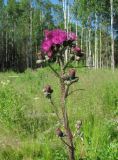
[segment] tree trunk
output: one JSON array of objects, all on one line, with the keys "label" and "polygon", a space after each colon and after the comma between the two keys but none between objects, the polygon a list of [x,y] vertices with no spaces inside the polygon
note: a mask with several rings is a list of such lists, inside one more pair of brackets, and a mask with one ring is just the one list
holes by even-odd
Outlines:
[{"label": "tree trunk", "polygon": [[32,12],[31,1],[30,4],[30,66],[32,69]]},{"label": "tree trunk", "polygon": [[67,6],[67,32],[69,32],[69,31],[70,26],[69,28],[70,21],[70,7],[68,3]]},{"label": "tree trunk", "polygon": [[89,65],[88,63],[89,67],[89,69],[92,65],[92,61],[91,48],[91,17],[88,17],[88,22],[89,24],[88,35],[89,33],[88,38],[89,39],[88,46],[88,53],[89,55],[88,54],[89,58],[88,56]]},{"label": "tree trunk", "polygon": [[98,17],[96,13],[95,14],[95,69],[99,68],[98,67],[98,43],[97,30]]},{"label": "tree trunk", "polygon": [[89,66],[88,61],[89,56],[88,49],[88,31],[86,27],[86,66]]},{"label": "tree trunk", "polygon": [[110,0],[111,12],[111,53],[112,51],[111,56],[111,67],[114,73],[115,64],[114,55],[114,39],[113,26],[113,0]]},{"label": "tree trunk", "polygon": [[102,66],[101,62],[102,60],[102,38],[101,25],[100,28],[100,48],[99,55],[100,53],[99,65],[100,69]]},{"label": "tree trunk", "polygon": [[81,37],[81,51],[83,48],[83,34],[84,28],[82,26]]},{"label": "tree trunk", "polygon": [[[64,28],[68,33],[68,20],[67,22],[68,18],[69,15],[67,15],[67,5],[68,7],[67,3],[68,5],[68,0],[62,0],[63,4],[63,9],[64,23]],[[69,50],[65,50],[65,62],[69,61],[68,60],[68,53],[67,55],[68,51]]]},{"label": "tree trunk", "polygon": [[6,48],[5,61],[5,68],[7,68],[8,55],[8,35],[6,30],[6,38],[5,36],[6,40]]},{"label": "tree trunk", "polygon": [[89,65],[88,63],[89,67],[89,69],[92,65],[92,61],[91,48],[91,28],[89,26],[89,49],[88,53],[89,55],[88,59],[89,63],[88,61]]},{"label": "tree trunk", "polygon": [[[78,36],[78,21],[76,19],[76,36]],[[76,46],[77,44],[77,39],[76,41]]]}]

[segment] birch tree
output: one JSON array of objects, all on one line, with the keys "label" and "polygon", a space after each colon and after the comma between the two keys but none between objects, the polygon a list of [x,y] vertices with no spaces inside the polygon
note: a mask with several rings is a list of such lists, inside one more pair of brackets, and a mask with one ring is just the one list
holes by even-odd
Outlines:
[{"label": "birch tree", "polygon": [[111,14],[111,67],[114,73],[115,64],[114,55],[114,37],[113,24],[113,0],[110,0]]}]

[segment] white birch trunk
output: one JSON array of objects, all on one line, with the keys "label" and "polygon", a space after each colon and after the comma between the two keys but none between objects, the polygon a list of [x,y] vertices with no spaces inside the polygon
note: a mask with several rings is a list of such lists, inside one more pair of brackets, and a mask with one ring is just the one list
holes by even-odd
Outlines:
[{"label": "white birch trunk", "polygon": [[91,56],[91,29],[89,29],[89,56]]},{"label": "white birch trunk", "polygon": [[95,66],[95,54],[92,55],[92,60],[93,62],[92,63],[94,68]]},{"label": "white birch trunk", "polygon": [[32,14],[31,1],[30,3],[30,65],[32,69]]},{"label": "white birch trunk", "polygon": [[66,24],[67,19],[67,15],[66,12],[67,14],[66,7],[67,9],[66,4],[66,0],[62,0],[63,4],[63,9],[64,21],[64,28],[66,31],[67,27],[67,22]]},{"label": "white birch trunk", "polygon": [[88,55],[89,53],[88,62],[90,64],[88,64],[90,68],[92,65],[92,61],[91,48],[91,28],[89,28],[89,43],[88,41],[89,45],[88,43],[89,47]]},{"label": "white birch trunk", "polygon": [[6,30],[6,52],[5,61],[7,65],[8,57],[8,34]]},{"label": "white birch trunk", "polygon": [[[6,44],[5,49],[6,47],[5,52],[6,56],[5,57],[5,62],[6,64],[5,65],[7,64],[8,60],[8,33],[6,29],[6,33],[5,38]],[[8,14],[7,12],[6,19],[6,25],[8,22]],[[5,67],[6,67],[7,66],[5,66]]]},{"label": "white birch trunk", "polygon": [[114,39],[113,26],[113,0],[110,0],[111,12],[111,67],[114,73],[115,66],[114,53]]},{"label": "white birch trunk", "polygon": [[69,28],[70,20],[70,7],[68,3],[67,10],[67,32],[69,32]]},{"label": "white birch trunk", "polygon": [[[68,16],[70,15],[66,14],[68,13],[67,10],[68,5],[67,7],[68,1],[69,0],[62,0],[63,4],[63,9],[64,23],[64,28],[68,33],[68,21],[69,17]],[[69,61],[68,60],[68,50],[66,50],[65,53],[65,62]]]},{"label": "white birch trunk", "polygon": [[101,25],[100,26],[100,48],[99,55],[100,53],[99,65],[100,69],[102,66],[101,62],[102,60],[102,38]]},{"label": "white birch trunk", "polygon": [[84,28],[82,26],[81,37],[81,51],[83,48],[83,34]]},{"label": "white birch trunk", "polygon": [[[76,36],[78,36],[78,23],[76,19]],[[76,46],[77,44],[77,39],[76,41]]]},{"label": "white birch trunk", "polygon": [[88,30],[86,28],[86,66],[88,66],[88,56],[89,58],[88,49]]},{"label": "white birch trunk", "polygon": [[98,67],[98,43],[97,30],[97,21],[98,23],[97,17],[98,19],[96,12],[95,14],[95,54],[94,52],[95,56],[95,69],[99,68]]}]

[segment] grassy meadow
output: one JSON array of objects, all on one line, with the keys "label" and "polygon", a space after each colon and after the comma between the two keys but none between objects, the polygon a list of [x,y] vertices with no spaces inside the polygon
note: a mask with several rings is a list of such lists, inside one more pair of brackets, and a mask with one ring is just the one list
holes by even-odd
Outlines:
[{"label": "grassy meadow", "polygon": [[[58,80],[49,68],[42,68],[34,71],[28,70],[24,73],[19,74],[11,72],[0,73],[0,160],[67,160],[66,154],[66,150],[64,145],[56,135],[55,131],[57,127],[61,127],[63,131],[63,127],[59,125],[58,120],[50,103],[49,100],[44,97],[42,90],[46,84],[50,84],[54,90],[52,97],[61,116],[60,105],[60,96],[59,85]],[[118,69],[113,73],[109,70],[91,70],[83,68],[78,69],[77,74],[79,77],[79,81],[71,87],[70,94],[68,98],[67,106],[70,120],[70,125],[74,133],[76,132],[75,125],[77,120],[82,120],[81,136],[75,135],[74,143],[76,147],[76,160],[117,160],[118,154],[118,83]]]}]

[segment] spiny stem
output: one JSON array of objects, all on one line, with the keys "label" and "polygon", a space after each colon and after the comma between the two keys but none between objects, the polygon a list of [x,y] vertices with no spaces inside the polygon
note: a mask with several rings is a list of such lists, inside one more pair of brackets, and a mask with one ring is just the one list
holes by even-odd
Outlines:
[{"label": "spiny stem", "polygon": [[[74,156],[74,149],[73,142],[73,138],[69,124],[69,121],[66,107],[65,102],[65,100],[68,94],[69,88],[70,85],[67,86],[67,89],[63,79],[62,77],[60,81],[61,89],[61,97],[62,107],[62,111],[64,122],[64,127],[66,131],[67,137],[67,141],[69,142],[65,145],[67,145],[69,149],[69,158],[70,160],[74,160],[75,159]],[[63,78],[64,73],[65,73],[63,61],[60,59],[61,69],[61,75]],[[65,140],[64,142],[66,143]]]}]

